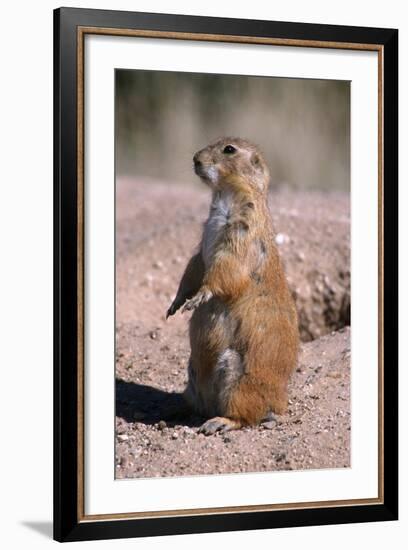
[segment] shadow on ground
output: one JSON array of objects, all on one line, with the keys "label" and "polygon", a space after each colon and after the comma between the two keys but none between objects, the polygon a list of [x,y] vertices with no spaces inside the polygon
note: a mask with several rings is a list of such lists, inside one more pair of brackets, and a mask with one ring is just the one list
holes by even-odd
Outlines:
[{"label": "shadow on ground", "polygon": [[183,398],[181,393],[171,392],[167,392],[151,386],[116,379],[116,416],[122,418],[127,422],[138,422],[147,425],[153,425],[164,419],[168,426],[174,426],[181,423],[186,426],[193,427],[197,427],[201,425],[204,419],[192,413],[188,408]]}]

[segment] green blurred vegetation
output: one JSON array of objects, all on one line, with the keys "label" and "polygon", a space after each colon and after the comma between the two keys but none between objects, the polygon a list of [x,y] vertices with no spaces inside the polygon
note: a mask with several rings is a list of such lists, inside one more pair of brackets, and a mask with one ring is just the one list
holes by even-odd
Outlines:
[{"label": "green blurred vegetation", "polygon": [[170,181],[189,182],[195,177],[192,171],[192,157],[195,152],[217,138],[230,135],[244,137],[259,145],[270,165],[272,184],[308,188],[349,190],[350,181],[350,82],[226,75],[127,70],[116,70],[116,174],[163,179]]}]

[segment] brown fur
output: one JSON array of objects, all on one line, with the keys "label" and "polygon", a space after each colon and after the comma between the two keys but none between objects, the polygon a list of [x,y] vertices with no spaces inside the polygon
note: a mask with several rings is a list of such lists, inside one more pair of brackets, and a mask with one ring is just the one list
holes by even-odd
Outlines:
[{"label": "brown fur", "polygon": [[[212,208],[203,233],[203,239],[198,252],[190,261],[183,276],[177,295],[168,312],[171,316],[184,304],[183,310],[194,309],[190,324],[191,356],[189,366],[189,381],[184,397],[196,411],[212,418],[200,428],[207,434],[259,423],[271,411],[281,415],[287,407],[287,383],[297,361],[298,347],[298,330],[296,309],[288,288],[274,238],[267,201],[269,173],[260,151],[247,141],[237,138],[224,138],[198,152],[194,157],[196,173],[213,189]],[[233,147],[234,151],[226,154],[226,146]]]}]

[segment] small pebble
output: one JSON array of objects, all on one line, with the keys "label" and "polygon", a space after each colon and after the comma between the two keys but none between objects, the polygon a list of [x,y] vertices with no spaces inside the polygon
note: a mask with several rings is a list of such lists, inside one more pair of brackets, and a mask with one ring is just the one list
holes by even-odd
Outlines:
[{"label": "small pebble", "polygon": [[127,434],[119,434],[117,437],[118,440],[122,442],[127,441],[129,438]]},{"label": "small pebble", "polygon": [[273,420],[271,421],[270,421],[262,423],[262,426],[266,429],[271,430],[275,428],[277,424],[277,422]]},{"label": "small pebble", "polygon": [[123,468],[126,468],[132,465],[132,464],[129,459],[129,458],[124,456],[123,458],[122,456],[120,463]]},{"label": "small pebble", "polygon": [[275,240],[276,244],[281,245],[290,241],[289,237],[285,234],[281,233],[279,233],[275,236]]},{"label": "small pebble", "polygon": [[285,459],[286,459],[286,453],[278,453],[275,457],[276,462],[280,462]]}]

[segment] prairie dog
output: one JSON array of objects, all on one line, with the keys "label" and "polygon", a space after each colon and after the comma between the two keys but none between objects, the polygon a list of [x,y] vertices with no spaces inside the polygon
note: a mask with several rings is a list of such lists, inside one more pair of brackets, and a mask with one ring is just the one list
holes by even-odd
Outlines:
[{"label": "prairie dog", "polygon": [[209,418],[199,429],[206,435],[259,423],[271,412],[282,414],[287,406],[287,383],[297,361],[299,339],[296,309],[287,284],[275,241],[267,201],[269,171],[260,150],[246,140],[228,137],[219,140],[196,153],[193,158],[195,173],[213,190],[209,216],[204,226],[199,250],[190,260],[182,277],[177,294],[167,313],[167,317],[182,307],[182,311],[193,310],[189,328],[191,352],[188,368],[188,383],[183,396],[193,410]]}]

